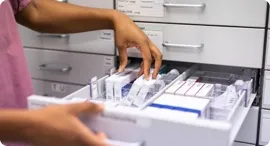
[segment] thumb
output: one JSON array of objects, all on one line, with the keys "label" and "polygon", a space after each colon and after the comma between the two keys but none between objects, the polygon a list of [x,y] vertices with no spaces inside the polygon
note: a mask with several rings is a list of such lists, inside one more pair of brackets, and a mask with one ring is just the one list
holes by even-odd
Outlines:
[{"label": "thumb", "polygon": [[86,113],[97,114],[103,111],[104,107],[103,105],[91,103],[92,102],[82,102],[84,103],[79,103],[69,104],[68,107],[68,111],[73,114],[76,115],[83,114],[81,113]]}]

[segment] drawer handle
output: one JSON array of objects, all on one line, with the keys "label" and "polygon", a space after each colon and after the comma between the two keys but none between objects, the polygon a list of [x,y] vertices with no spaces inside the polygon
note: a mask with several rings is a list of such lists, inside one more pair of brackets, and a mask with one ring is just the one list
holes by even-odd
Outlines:
[{"label": "drawer handle", "polygon": [[184,8],[194,8],[203,9],[207,6],[206,5],[205,3],[199,4],[178,4],[168,3],[164,3],[163,6],[165,7],[169,7]]},{"label": "drawer handle", "polygon": [[68,3],[68,0],[56,0],[59,2]]},{"label": "drawer handle", "polygon": [[202,49],[204,46],[204,44],[197,45],[193,45],[179,44],[165,43],[163,43],[163,46],[166,47],[170,47],[185,48],[198,49]]},{"label": "drawer handle", "polygon": [[39,37],[50,37],[63,38],[67,38],[70,36],[67,34],[53,34],[45,33],[41,33],[43,34],[38,34]]},{"label": "drawer handle", "polygon": [[115,146],[144,146],[144,143],[142,142],[135,142],[133,143],[120,141],[112,140],[107,139],[107,143],[110,145]]},{"label": "drawer handle", "polygon": [[51,66],[48,64],[43,64],[39,66],[41,70],[48,71],[53,71],[65,73],[69,72],[73,69],[72,68],[71,66],[62,67],[58,67],[54,65],[55,66]]}]

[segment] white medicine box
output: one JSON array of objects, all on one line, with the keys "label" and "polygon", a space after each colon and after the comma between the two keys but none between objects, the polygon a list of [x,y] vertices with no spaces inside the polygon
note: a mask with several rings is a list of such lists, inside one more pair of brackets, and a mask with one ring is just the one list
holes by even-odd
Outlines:
[{"label": "white medicine box", "polygon": [[[231,109],[226,111],[225,117],[223,111],[217,110],[216,113],[222,113],[219,119],[206,119],[195,117],[197,116],[183,114],[173,111],[156,109],[154,110],[145,110],[169,88],[177,81],[183,81],[194,75],[203,75],[200,79],[205,82],[213,82],[213,79],[219,83],[223,83],[222,81],[232,80],[234,77],[238,78],[237,74],[234,76],[230,74],[229,76],[223,75],[219,76],[217,74],[197,65],[195,65],[184,70],[179,70],[180,74],[177,78],[144,102],[144,104],[138,107],[132,106],[126,106],[119,103],[121,102],[106,101],[103,94],[95,99],[90,98],[90,91],[91,87],[89,85],[61,99],[57,98],[50,98],[32,95],[28,99],[29,109],[35,109],[54,104],[65,104],[75,102],[82,102],[89,100],[98,103],[105,103],[105,109],[102,115],[91,119],[85,118],[81,120],[92,130],[105,132],[110,140],[111,143],[117,142],[124,143],[136,146],[164,146],[168,144],[174,145],[195,146],[201,145],[206,146],[232,146],[237,135],[246,117],[256,95],[250,92],[253,86],[249,86],[247,90],[243,90],[239,95],[237,101]],[[249,99],[246,105],[244,102],[248,95]],[[97,84],[102,84],[102,80],[97,80]],[[250,78],[250,83],[252,83],[254,79]],[[215,78],[210,78],[211,76]]]}]

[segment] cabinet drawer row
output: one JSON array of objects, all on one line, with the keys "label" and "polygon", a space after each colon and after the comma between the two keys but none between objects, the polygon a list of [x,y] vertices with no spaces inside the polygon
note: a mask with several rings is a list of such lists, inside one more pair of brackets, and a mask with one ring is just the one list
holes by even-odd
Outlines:
[{"label": "cabinet drawer row", "polygon": [[[159,24],[153,23],[137,23],[140,27],[143,30],[162,52],[165,60],[169,60],[178,61],[200,63],[234,66],[257,68],[261,68],[262,66],[263,47],[264,35],[264,30],[262,29],[237,28],[225,27],[199,26],[189,25]],[[132,48],[128,50],[129,52],[129,56],[137,57],[141,55],[140,54],[137,49]]]},{"label": "cabinet drawer row", "polygon": [[37,49],[25,48],[25,52],[28,64],[28,67],[30,71],[32,78],[44,80],[64,82],[65,83],[71,83],[85,85],[87,84],[88,80],[94,76],[100,77],[105,75],[110,69],[115,67],[115,56],[98,55],[90,54],[76,53],[57,51],[41,50]]},{"label": "cabinet drawer row", "polygon": [[67,84],[60,83],[56,82],[52,82],[40,80],[32,79],[32,81],[34,89],[35,94],[40,95],[54,97],[60,97],[58,98],[64,97],[78,90],[83,87],[83,86]]},{"label": "cabinet drawer row", "polygon": [[201,24],[210,25],[223,25],[253,27],[264,27],[266,19],[266,12],[267,2],[263,0],[164,0],[142,1],[116,0],[116,8],[130,16],[133,20],[137,21],[152,22],[175,23]]}]

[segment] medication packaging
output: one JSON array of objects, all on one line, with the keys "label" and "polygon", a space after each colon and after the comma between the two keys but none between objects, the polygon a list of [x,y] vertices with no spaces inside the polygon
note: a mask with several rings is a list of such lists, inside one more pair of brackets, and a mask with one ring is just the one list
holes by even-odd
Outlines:
[{"label": "medication packaging", "polygon": [[209,99],[199,98],[189,97],[185,96],[181,96],[169,94],[163,94],[150,105],[150,107],[154,107],[162,109],[166,109],[179,111],[191,113],[199,115],[198,116],[198,117],[205,118],[210,118],[210,101]]},{"label": "medication packaging", "polygon": [[213,89],[214,91],[214,84],[205,84],[196,95],[196,97],[200,97],[205,98],[209,97],[209,94],[212,93]]},{"label": "medication packaging", "polygon": [[198,82],[194,84],[193,87],[192,87],[184,94],[187,96],[195,96],[204,85],[204,83],[198,83]]},{"label": "medication packaging", "polygon": [[174,83],[171,87],[168,88],[165,92],[169,94],[175,94],[176,91],[185,84],[185,81],[179,81],[178,79],[178,81]]},{"label": "medication packaging", "polygon": [[185,93],[196,83],[193,81],[186,81],[185,84],[180,87],[175,93],[177,95],[185,95]]},{"label": "medication packaging", "polygon": [[132,71],[127,72],[124,74],[119,75],[117,78],[113,78],[115,79],[114,82],[114,100],[117,101],[121,101],[123,99],[122,95],[123,95],[122,91],[124,91],[121,89],[131,82],[136,79],[139,72],[140,68],[138,68]]}]

